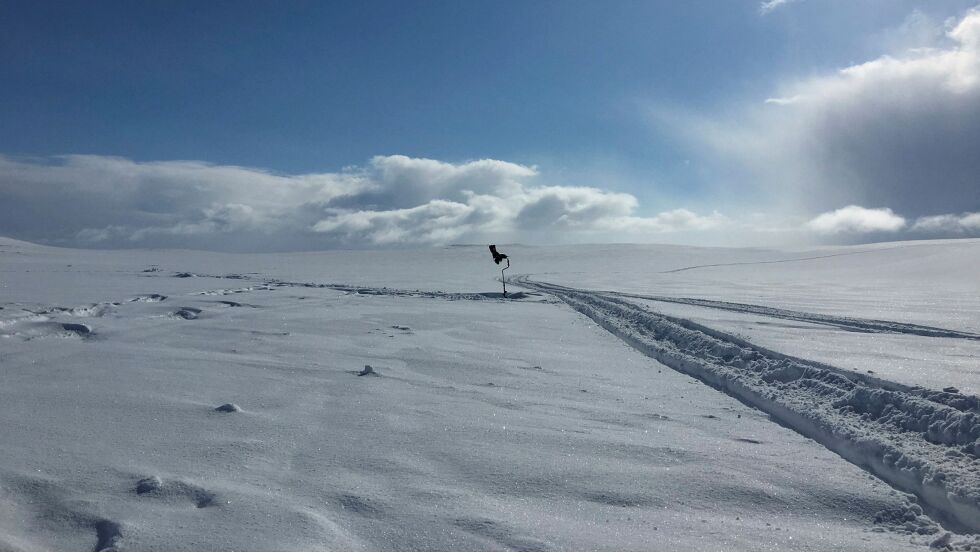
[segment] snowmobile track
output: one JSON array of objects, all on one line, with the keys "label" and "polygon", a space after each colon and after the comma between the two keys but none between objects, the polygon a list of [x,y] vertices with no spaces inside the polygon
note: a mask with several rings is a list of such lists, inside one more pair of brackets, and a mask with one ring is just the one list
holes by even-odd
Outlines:
[{"label": "snowmobile track", "polygon": [[693,298],[657,296],[608,291],[602,293],[606,295],[696,306],[749,314],[755,314],[775,318],[832,326],[849,331],[868,333],[887,333],[916,335],[928,337],[955,338],[973,340],[980,340],[980,335],[951,329],[906,323],[892,321],[828,315],[783,309],[768,306]]},{"label": "snowmobile track", "polygon": [[789,263],[826,259],[847,256],[875,253],[911,247],[917,247],[917,245],[907,244],[903,244],[890,247],[867,249],[830,254],[804,257],[764,260],[696,265],[661,271],[662,274],[668,274],[700,269],[707,268],[757,265]]},{"label": "snowmobile track", "polygon": [[694,377],[719,390],[769,414],[776,421],[820,443],[898,489],[915,494],[934,517],[954,530],[980,533],[980,400],[975,396],[910,387],[764,349],[743,340],[684,319],[663,315],[616,297],[531,280],[519,276],[513,283],[555,296],[640,351],[671,368]]},{"label": "snowmobile track", "polygon": [[196,274],[195,277],[202,278],[229,279],[262,282],[259,284],[245,287],[207,290],[195,293],[195,295],[221,296],[260,291],[273,291],[284,288],[331,289],[348,294],[368,296],[407,297],[439,299],[453,301],[528,300],[532,302],[552,302],[547,294],[543,295],[518,292],[505,295],[499,292],[481,292],[477,293],[457,292],[448,292],[417,289],[413,290],[383,287],[373,287],[342,284],[286,281],[272,278],[262,278],[236,274],[231,276]]}]

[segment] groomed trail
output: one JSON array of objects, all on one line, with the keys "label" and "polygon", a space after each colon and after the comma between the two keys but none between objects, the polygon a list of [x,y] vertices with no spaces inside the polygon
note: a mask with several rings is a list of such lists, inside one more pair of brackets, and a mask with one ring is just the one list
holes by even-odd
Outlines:
[{"label": "groomed trail", "polygon": [[[556,297],[640,351],[671,368],[694,377],[711,386],[771,415],[774,420],[820,443],[898,489],[916,494],[935,518],[954,530],[980,532],[980,399],[953,391],[935,391],[898,384],[764,349],[746,341],[684,319],[663,315],[604,292],[582,290],[532,280],[524,276],[514,278],[511,283]],[[856,321],[866,331],[940,330],[908,325],[883,327],[868,323],[881,321]],[[750,313],[745,307],[757,306],[709,302]],[[852,325],[857,319],[836,319]],[[800,315],[776,310],[775,315]]]}]

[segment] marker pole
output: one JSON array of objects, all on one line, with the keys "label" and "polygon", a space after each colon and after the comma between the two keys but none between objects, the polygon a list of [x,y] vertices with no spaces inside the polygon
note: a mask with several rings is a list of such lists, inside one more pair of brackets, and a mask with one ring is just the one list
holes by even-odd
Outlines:
[{"label": "marker pole", "polygon": [[502,268],[501,273],[502,276],[503,294],[504,297],[507,297],[506,284],[505,276],[504,275],[504,271],[509,268],[510,268],[510,263],[509,258],[505,260],[508,262],[506,267]]}]

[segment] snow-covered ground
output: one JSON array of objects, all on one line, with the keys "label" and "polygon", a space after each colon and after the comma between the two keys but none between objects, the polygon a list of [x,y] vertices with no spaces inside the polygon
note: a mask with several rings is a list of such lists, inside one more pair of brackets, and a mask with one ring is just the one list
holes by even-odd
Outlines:
[{"label": "snow-covered ground", "polygon": [[[929,546],[980,549],[973,511],[980,496],[976,394],[980,391],[980,240],[895,243],[801,251],[688,248],[666,246],[500,247],[515,261],[510,276],[529,275],[516,297],[500,299],[498,273],[484,245],[419,250],[250,255],[179,251],[87,251],[50,248],[0,238],[0,551],[55,550],[913,550]],[[917,429],[921,417],[949,422]]]}]

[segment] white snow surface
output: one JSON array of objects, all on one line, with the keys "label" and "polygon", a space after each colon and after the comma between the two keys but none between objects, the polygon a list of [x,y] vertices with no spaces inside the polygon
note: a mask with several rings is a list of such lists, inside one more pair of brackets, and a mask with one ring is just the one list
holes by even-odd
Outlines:
[{"label": "white snow surface", "polygon": [[[188,251],[98,251],[59,249],[0,238],[0,551],[135,550],[875,550],[980,549],[968,502],[979,496],[975,399],[980,381],[976,334],[980,333],[980,240],[910,242],[801,251],[634,246],[527,247],[500,245],[527,284],[508,283],[511,299],[500,298],[499,273],[484,245],[417,250],[238,255]],[[893,398],[958,425],[918,429]],[[766,377],[791,365],[807,377]],[[811,380],[828,385],[824,394],[809,393]],[[889,410],[869,410],[868,392]],[[729,351],[747,355],[745,362],[730,362]]]}]

